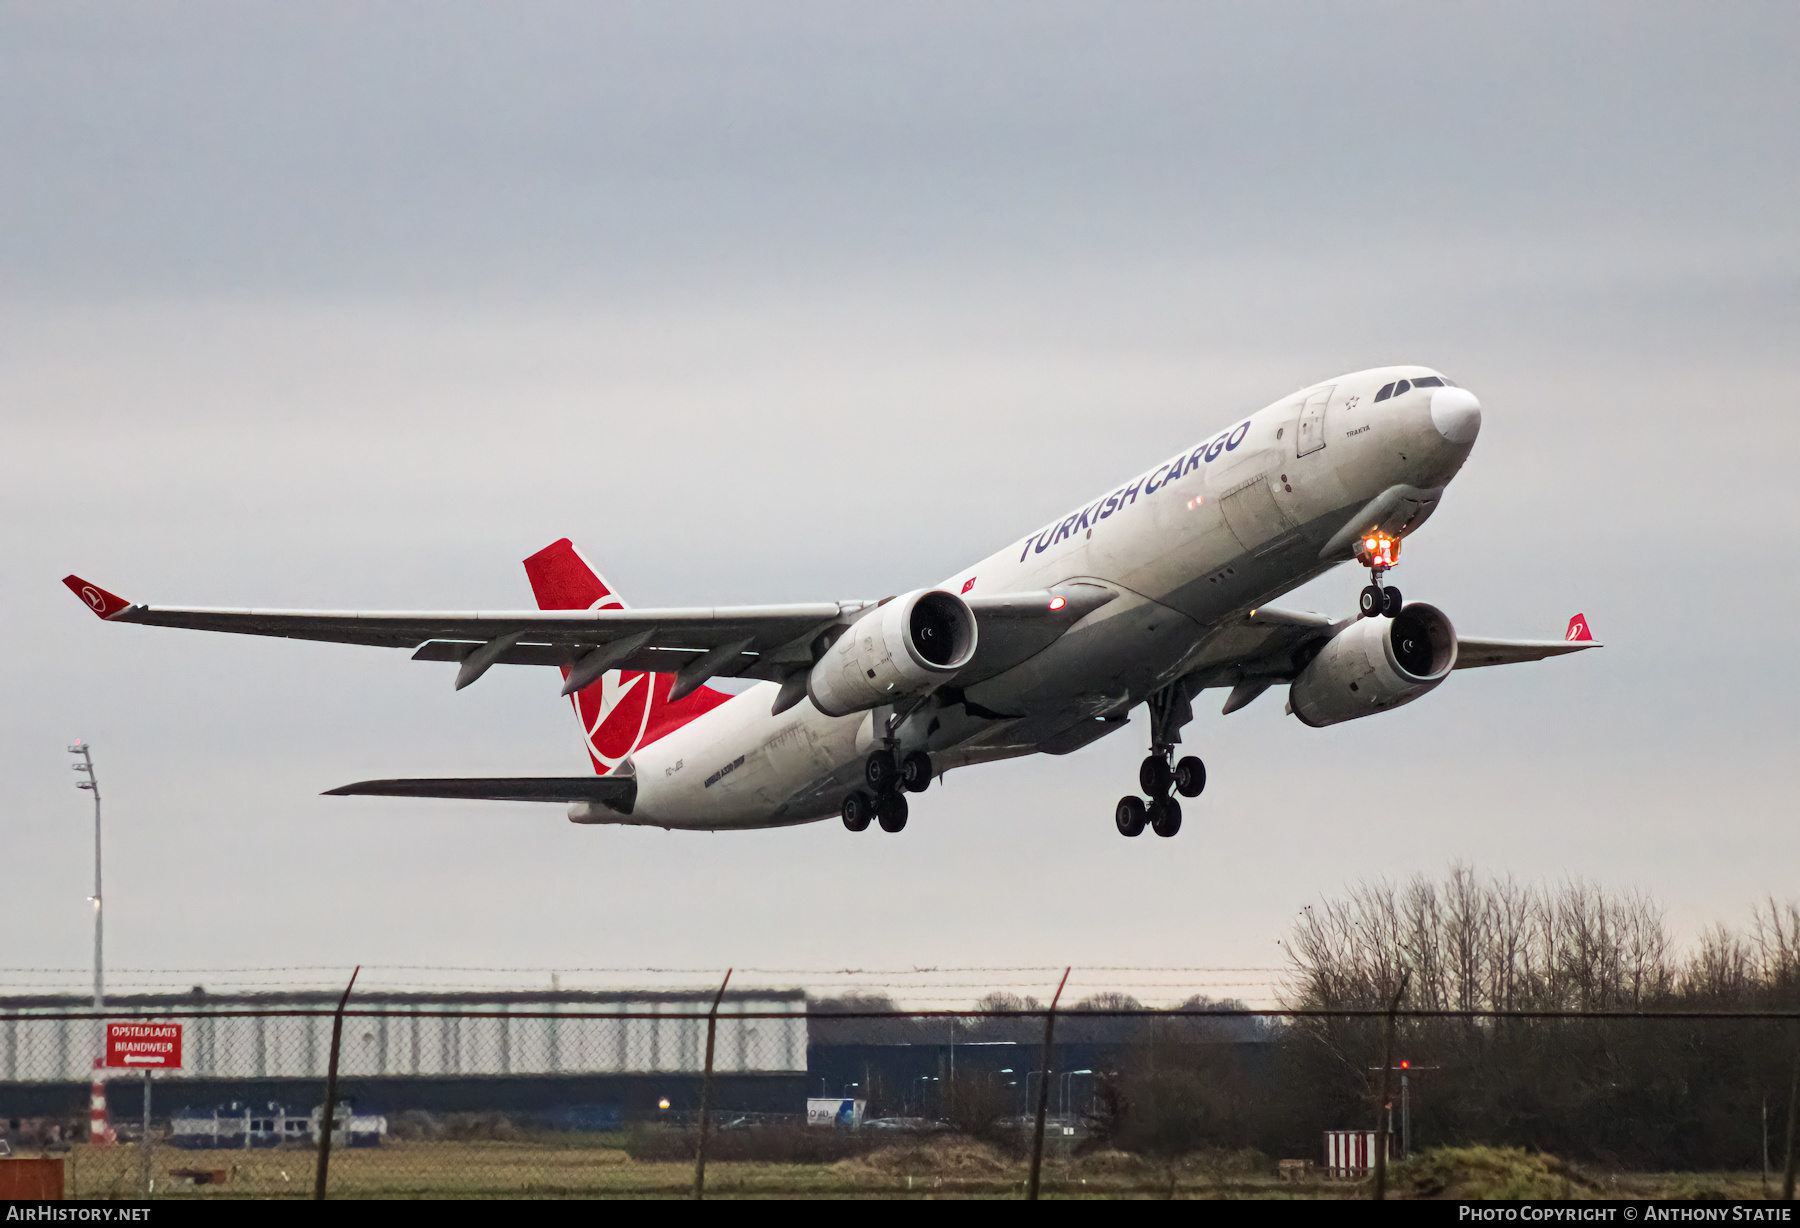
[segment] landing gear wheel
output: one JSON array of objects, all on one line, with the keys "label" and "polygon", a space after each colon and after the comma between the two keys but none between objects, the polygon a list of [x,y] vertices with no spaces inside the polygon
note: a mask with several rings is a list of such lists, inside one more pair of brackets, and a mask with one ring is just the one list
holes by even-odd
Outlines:
[{"label": "landing gear wheel", "polygon": [[1204,790],[1206,782],[1206,770],[1202,761],[1193,755],[1180,760],[1176,765],[1174,771],[1174,783],[1176,791],[1183,796],[1191,798],[1199,796]]},{"label": "landing gear wheel", "polygon": [[878,794],[886,793],[897,779],[898,769],[893,753],[886,749],[877,749],[868,756],[865,766],[865,779],[870,788]]},{"label": "landing gear wheel", "polygon": [[1381,613],[1383,602],[1382,590],[1372,584],[1365,587],[1361,592],[1359,606],[1361,617],[1371,617]]},{"label": "landing gear wheel", "polygon": [[1172,798],[1160,798],[1150,804],[1148,814],[1151,829],[1160,837],[1173,837],[1180,829],[1182,818],[1180,804]]},{"label": "landing gear wheel", "polygon": [[1153,801],[1149,806],[1147,812],[1150,828],[1160,837],[1173,837],[1180,829],[1182,816],[1180,804],[1172,798],[1163,798]]},{"label": "landing gear wheel", "polygon": [[1161,755],[1153,754],[1145,759],[1140,767],[1139,780],[1141,789],[1152,798],[1160,797],[1167,793],[1174,779],[1173,773],[1165,759]]},{"label": "landing gear wheel", "polygon": [[862,790],[856,790],[847,795],[842,806],[842,817],[845,827],[852,832],[860,832],[868,827],[876,812],[876,799]]},{"label": "landing gear wheel", "polygon": [[931,759],[925,752],[916,751],[907,755],[901,763],[899,769],[899,784],[901,789],[909,792],[920,793],[926,790],[933,774]]},{"label": "landing gear wheel", "polygon": [[878,819],[881,829],[886,832],[897,833],[905,827],[908,819],[908,804],[904,796],[898,793],[893,793],[882,796],[878,804],[879,810]]},{"label": "landing gear wheel", "polygon": [[1121,798],[1115,809],[1115,823],[1120,834],[1129,837],[1136,837],[1142,833],[1146,824],[1146,808],[1144,800],[1134,795]]},{"label": "landing gear wheel", "polygon": [[1381,608],[1380,612],[1384,617],[1395,618],[1400,614],[1403,607],[1402,593],[1399,589],[1389,586],[1382,590]]}]

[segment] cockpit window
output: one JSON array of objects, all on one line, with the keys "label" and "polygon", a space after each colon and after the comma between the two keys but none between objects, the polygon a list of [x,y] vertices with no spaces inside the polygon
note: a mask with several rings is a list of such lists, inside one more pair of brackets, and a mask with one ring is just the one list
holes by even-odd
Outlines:
[{"label": "cockpit window", "polygon": [[1382,387],[1373,399],[1377,403],[1417,388],[1458,387],[1455,382],[1445,377],[1427,376],[1411,380],[1400,380]]}]

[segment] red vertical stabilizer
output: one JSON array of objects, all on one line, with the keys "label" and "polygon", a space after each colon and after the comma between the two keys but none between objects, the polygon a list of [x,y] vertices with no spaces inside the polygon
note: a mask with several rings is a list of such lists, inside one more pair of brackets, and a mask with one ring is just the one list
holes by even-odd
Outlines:
[{"label": "red vertical stabilizer", "polygon": [[[704,686],[677,702],[667,700],[676,678],[673,674],[610,670],[594,683],[571,696],[597,773],[605,776],[640,747],[652,743],[727,701],[731,696]],[[523,561],[540,610],[625,609],[626,605],[565,537]]]}]

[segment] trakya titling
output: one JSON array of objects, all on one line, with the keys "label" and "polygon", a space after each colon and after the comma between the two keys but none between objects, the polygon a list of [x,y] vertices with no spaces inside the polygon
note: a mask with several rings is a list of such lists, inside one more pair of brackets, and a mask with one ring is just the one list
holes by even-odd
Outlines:
[{"label": "trakya titling", "polygon": [[1031,552],[1041,553],[1047,548],[1109,517],[1128,503],[1134,503],[1140,493],[1149,496],[1165,486],[1195,471],[1204,463],[1210,463],[1225,452],[1235,450],[1242,442],[1250,426],[1250,421],[1246,420],[1207,443],[1200,444],[1189,454],[1179,455],[1061,522],[1025,539],[1019,559],[1022,563]]}]

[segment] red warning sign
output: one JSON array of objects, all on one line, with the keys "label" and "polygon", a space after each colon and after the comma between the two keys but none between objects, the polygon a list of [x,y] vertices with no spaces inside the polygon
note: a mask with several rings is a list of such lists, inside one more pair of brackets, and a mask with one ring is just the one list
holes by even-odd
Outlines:
[{"label": "red warning sign", "polygon": [[173,1023],[108,1022],[106,1032],[106,1065],[110,1068],[179,1068],[182,1064],[182,1024]]}]

